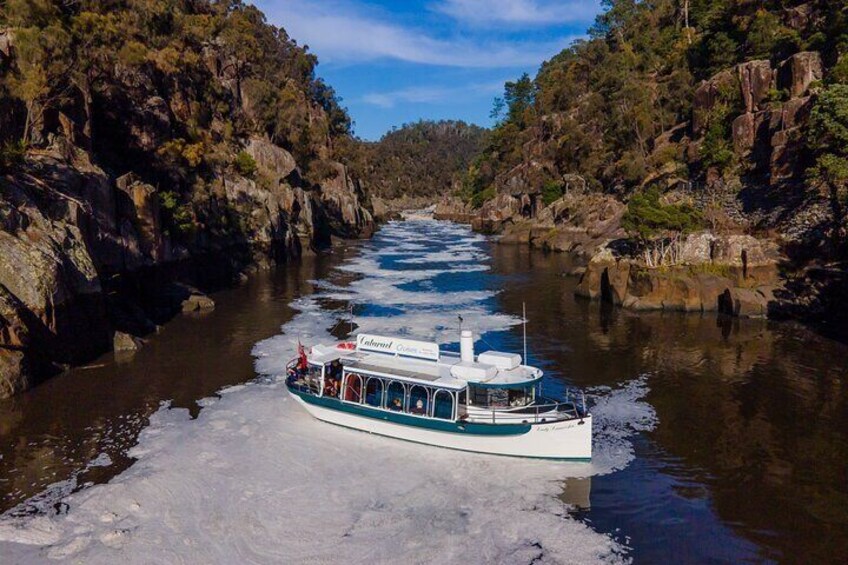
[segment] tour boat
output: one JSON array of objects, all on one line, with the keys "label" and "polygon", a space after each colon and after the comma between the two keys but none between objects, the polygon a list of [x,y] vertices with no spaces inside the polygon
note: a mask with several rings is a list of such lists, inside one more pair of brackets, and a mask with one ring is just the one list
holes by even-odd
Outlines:
[{"label": "tour boat", "polygon": [[291,396],[317,419],[345,427],[423,444],[468,451],[511,456],[552,459],[590,460],[592,452],[592,419],[581,392],[568,389],[564,400],[552,400],[541,396],[542,370],[522,364],[522,355],[488,350],[475,356],[473,332],[464,329],[460,335],[460,354],[440,350],[436,343],[359,333],[354,341],[299,348],[299,355],[287,365],[286,385]]}]

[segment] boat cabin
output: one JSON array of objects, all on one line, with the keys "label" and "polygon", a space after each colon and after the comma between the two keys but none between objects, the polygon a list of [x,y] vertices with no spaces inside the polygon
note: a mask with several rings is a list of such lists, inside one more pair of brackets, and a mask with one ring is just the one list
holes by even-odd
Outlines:
[{"label": "boat cabin", "polygon": [[461,354],[441,351],[436,343],[362,334],[353,342],[313,346],[305,359],[295,359],[289,367],[289,384],[309,394],[380,410],[433,419],[493,423],[535,423],[581,416],[586,410],[581,411],[576,403],[566,404],[546,400],[541,397],[539,387],[542,377],[541,369],[521,364],[521,355],[492,351],[474,355],[472,332],[464,330],[461,335]]}]

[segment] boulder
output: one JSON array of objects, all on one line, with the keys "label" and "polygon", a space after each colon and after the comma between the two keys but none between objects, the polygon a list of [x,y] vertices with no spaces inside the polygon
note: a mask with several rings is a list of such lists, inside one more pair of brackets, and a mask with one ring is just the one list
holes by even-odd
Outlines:
[{"label": "boulder", "polygon": [[621,305],[627,297],[631,266],[629,262],[615,257],[609,248],[605,248],[598,252],[589,262],[575,290],[575,295],[593,299],[599,299],[617,305]]},{"label": "boulder", "polygon": [[716,237],[712,232],[705,231],[696,233],[690,234],[682,240],[679,253],[679,261],[684,264],[689,265],[693,265],[709,263],[712,261],[713,245]]},{"label": "boulder", "polygon": [[745,288],[727,288],[718,299],[718,307],[719,313],[736,317],[746,317],[755,318],[766,317],[768,313],[768,305],[769,301],[764,292]]},{"label": "boulder", "polygon": [[739,78],[742,98],[746,113],[751,113],[762,109],[761,105],[766,99],[773,83],[774,75],[769,60],[755,60],[742,63],[736,67]]},{"label": "boulder", "polygon": [[739,116],[732,122],[732,135],[734,147],[737,153],[743,154],[751,150],[754,145],[756,133],[754,114],[749,112]]},{"label": "boulder", "polygon": [[0,399],[7,398],[28,389],[30,385],[24,353],[21,351],[0,347]]},{"label": "boulder", "polygon": [[187,313],[201,311],[206,311],[214,309],[215,303],[212,299],[205,295],[201,294],[192,294],[182,302],[181,306],[182,312]]},{"label": "boulder", "polygon": [[120,331],[116,331],[113,338],[113,349],[116,351],[136,351],[140,349],[143,343],[141,339]]},{"label": "boulder", "polygon": [[521,217],[521,200],[514,196],[504,193],[500,193],[495,198],[484,203],[478,211],[477,216],[472,222],[472,228],[483,233],[499,233],[504,228],[505,224],[514,222]]},{"label": "boulder", "polygon": [[778,115],[780,116],[780,129],[791,129],[807,123],[812,105],[812,96],[803,97],[792,99],[783,104]]},{"label": "boulder", "polygon": [[475,212],[471,205],[454,196],[446,196],[437,202],[433,213],[433,217],[438,220],[447,220],[462,223],[471,223],[474,218]]},{"label": "boulder", "polygon": [[260,174],[264,175],[273,183],[278,183],[286,179],[297,169],[297,165],[293,156],[288,151],[274,144],[267,138],[254,136],[249,139],[246,145],[246,151],[255,161]]},{"label": "boulder", "polygon": [[388,218],[390,213],[389,208],[385,201],[381,198],[377,197],[372,197],[371,200],[372,212],[373,216],[376,221],[382,221]]},{"label": "boulder", "polygon": [[780,64],[778,72],[778,86],[789,90],[790,98],[798,98],[804,96],[808,91],[811,84],[815,81],[823,80],[823,66],[821,55],[817,52],[800,52],[790,57]]}]

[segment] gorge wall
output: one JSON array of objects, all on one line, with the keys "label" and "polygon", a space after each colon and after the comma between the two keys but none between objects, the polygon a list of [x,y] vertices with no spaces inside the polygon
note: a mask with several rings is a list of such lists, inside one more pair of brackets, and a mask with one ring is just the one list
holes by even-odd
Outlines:
[{"label": "gorge wall", "polygon": [[104,6],[99,2],[7,2],[0,21],[0,134],[3,144],[0,177],[0,397],[10,396],[71,365],[83,363],[115,346],[131,346],[176,311],[211,306],[194,286],[211,288],[236,281],[245,270],[283,262],[331,245],[333,238],[369,237],[375,227],[361,183],[346,164],[342,149],[350,140],[350,121],[329,87],[314,77],[315,58],[288,38],[283,30],[266,24],[261,13],[248,5],[197,0],[170,5],[127,0]]},{"label": "gorge wall", "polygon": [[[848,153],[842,133],[848,128],[848,5],[842,1],[745,2],[736,0],[637,3],[613,0],[591,29],[587,39],[576,43],[544,63],[537,75],[506,83],[497,122],[454,193],[435,208],[438,217],[464,219],[481,231],[498,235],[500,241],[580,254],[588,262],[579,294],[637,308],[696,310],[724,309],[733,313],[796,317],[832,327],[848,327],[848,319],[836,305],[846,292],[848,243]],[[769,276],[742,277],[743,256],[762,256]],[[712,253],[700,243],[710,240],[716,246],[736,249],[734,256]],[[756,302],[756,307],[742,308],[744,301]]]}]

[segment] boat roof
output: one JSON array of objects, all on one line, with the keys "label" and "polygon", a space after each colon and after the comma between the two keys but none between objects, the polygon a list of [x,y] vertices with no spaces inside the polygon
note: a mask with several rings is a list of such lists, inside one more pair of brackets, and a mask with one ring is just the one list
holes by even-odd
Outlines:
[{"label": "boat roof", "polygon": [[[402,380],[439,388],[458,390],[465,389],[468,384],[489,388],[509,388],[532,385],[542,379],[542,370],[517,363],[512,368],[481,362],[477,356],[473,362],[463,362],[457,353],[438,350],[437,345],[435,354],[428,351],[426,359],[398,353],[353,349],[351,343],[338,342],[333,344],[313,346],[308,357],[309,363],[324,364],[337,360],[348,370],[363,374]],[[485,351],[482,358],[511,357],[521,360],[519,356]]]}]

